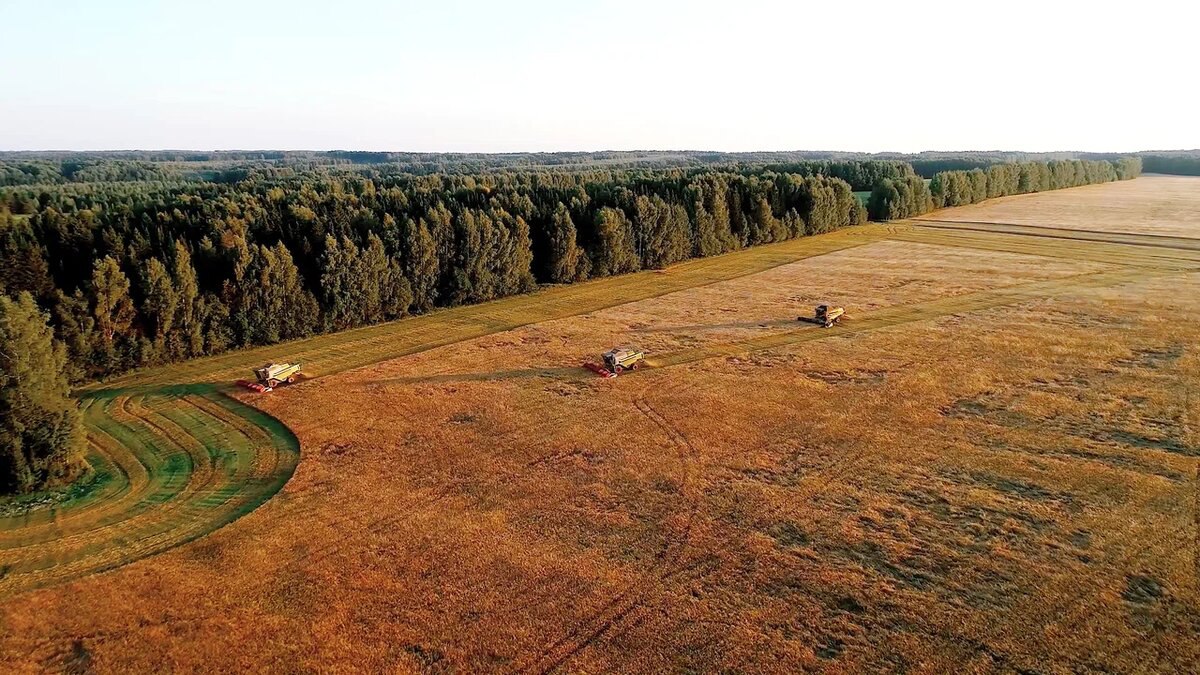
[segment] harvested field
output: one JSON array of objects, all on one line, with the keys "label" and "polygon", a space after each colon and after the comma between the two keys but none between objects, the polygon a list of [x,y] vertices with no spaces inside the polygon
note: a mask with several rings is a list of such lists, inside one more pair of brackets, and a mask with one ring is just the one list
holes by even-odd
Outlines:
[{"label": "harvested field", "polygon": [[290,477],[299,459],[299,445],[287,428],[258,411],[200,384],[152,391],[109,391],[86,397],[81,405],[89,433],[89,461],[95,473],[93,488],[73,500],[0,516],[0,595],[106,570],[162,551],[205,534],[249,512],[271,497]]},{"label": "harvested field", "polygon": [[926,216],[921,219],[955,222],[1031,225],[1038,227],[1200,238],[1200,178],[1183,176],[1148,176],[1134,180],[1026,195],[1018,195],[994,199],[973,205],[944,209]]},{"label": "harvested field", "polygon": [[[217,471],[154,471],[156,486],[113,483],[45,522],[3,524],[0,555],[13,553],[0,585],[0,662],[9,670],[69,669],[82,660],[97,670],[354,670],[551,672],[667,671],[1187,671],[1200,657],[1200,426],[1200,251],[1125,240],[1089,240],[1007,231],[898,225],[857,229],[636,275],[443,312],[381,327],[185,364],[182,372],[194,382],[224,382],[258,361],[300,353],[319,377],[263,396],[236,394],[261,415],[206,386],[170,387],[179,370],[142,372],[84,398],[96,451],[121,466],[129,447],[198,468],[215,447],[242,447]],[[578,367],[579,361],[622,341],[648,348],[651,368],[605,381]],[[243,509],[213,503],[214,476],[261,476],[276,497],[224,528]],[[174,548],[105,573],[81,576],[72,561],[143,558],[168,520]],[[825,298],[847,305],[848,320],[829,331],[794,319]],[[294,431],[304,455],[290,479],[254,467],[291,457],[273,418]],[[129,530],[102,547],[100,532],[108,513],[131,513]],[[161,493],[178,512],[130,508]],[[1152,178],[1102,188],[1143,187],[1164,200]]]}]

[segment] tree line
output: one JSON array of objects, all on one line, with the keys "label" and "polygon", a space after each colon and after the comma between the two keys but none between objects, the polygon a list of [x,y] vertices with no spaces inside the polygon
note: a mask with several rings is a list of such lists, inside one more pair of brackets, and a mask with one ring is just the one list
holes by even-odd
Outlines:
[{"label": "tree line", "polygon": [[85,183],[111,181],[159,181],[172,180],[182,177],[182,172],[165,165],[145,161],[88,159],[57,162],[43,160],[21,161],[0,161],[0,186],[61,184],[71,182]]},{"label": "tree line", "polygon": [[871,220],[885,221],[917,216],[939,208],[973,204],[992,198],[1067,188],[1134,178],[1142,173],[1142,160],[1137,157],[1122,157],[1114,160],[1053,160],[1045,162],[1028,162],[993,164],[985,169],[953,170],[936,173],[928,183],[918,177],[896,180],[884,179],[874,189],[867,205]]},{"label": "tree line", "polygon": [[[683,160],[700,166],[571,169],[564,155],[552,169],[520,170],[521,163],[541,160],[523,155],[505,159],[466,157],[453,173],[406,172],[403,165],[354,154],[246,153],[237,164],[207,164],[185,170],[139,157],[0,158],[0,174],[20,162],[14,185],[0,190],[0,492],[25,492],[72,480],[86,470],[78,411],[69,396],[69,383],[114,375],[125,370],[385,321],[439,307],[481,302],[549,285],[620,274],[833,230],[872,219],[889,220],[994,197],[1135,177],[1142,168],[1137,158],[995,163],[982,168],[938,172],[928,182],[904,162],[888,159],[813,158],[803,154],[766,157],[693,153]],[[867,209],[852,192],[873,187]],[[638,153],[615,154],[613,162],[638,161]],[[475,161],[488,165],[479,174],[462,171]],[[680,161],[667,152],[646,161]]]},{"label": "tree line", "polygon": [[133,368],[370,324],[437,307],[480,302],[533,289],[538,283],[565,283],[656,267],[865,222],[866,213],[843,179],[776,172],[736,173],[709,169],[674,169],[382,177],[310,172],[297,177],[236,182],[71,184],[35,190],[10,188],[3,203],[19,202],[27,213],[18,215],[0,206],[0,293],[13,297],[27,291],[49,318],[57,340],[66,347],[73,380],[100,378]]},{"label": "tree line", "polygon": [[1146,172],[1153,173],[1196,176],[1200,174],[1200,151],[1192,151],[1167,154],[1150,154],[1142,155],[1143,167]]},{"label": "tree line", "polygon": [[[1063,160],[1117,160],[1129,155],[1111,153],[1050,152],[1046,153],[990,151],[978,152],[864,153],[795,151],[728,153],[696,151],[629,151],[529,153],[428,153],[340,151],[218,151],[0,152],[0,186],[61,184],[103,181],[202,181],[238,182],[252,175],[259,177],[294,176],[321,169],[337,169],[373,177],[402,174],[421,175],[451,173],[465,176],[489,172],[578,171],[600,168],[621,169],[716,168],[734,172],[766,170],[838,177],[850,183],[856,191],[871,190],[881,178],[899,179],[912,172],[929,179],[940,171],[982,169],[998,164]],[[1140,156],[1156,165],[1146,171],[1170,173],[1195,171],[1200,153],[1193,151],[1142,152]]]}]

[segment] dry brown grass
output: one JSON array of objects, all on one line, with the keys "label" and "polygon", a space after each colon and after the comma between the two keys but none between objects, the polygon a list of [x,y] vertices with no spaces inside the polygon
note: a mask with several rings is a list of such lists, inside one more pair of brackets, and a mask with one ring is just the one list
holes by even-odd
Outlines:
[{"label": "dry brown grass", "polygon": [[[0,606],[0,661],[14,671],[89,665],[101,671],[232,670],[572,671],[1032,671],[1187,671],[1200,659],[1197,531],[1200,382],[1200,278],[1186,253],[1167,261],[1131,247],[974,232],[923,234],[901,229],[898,238],[586,315],[538,323],[327,377],[250,400],[289,425],[300,439],[304,455],[290,483],[266,506],[199,541],[108,573],[10,598]],[[605,381],[575,367],[579,360],[617,342],[639,342],[661,366]],[[846,302],[851,314],[844,327],[825,331],[793,321],[822,297]]]},{"label": "dry brown grass", "polygon": [[924,218],[946,221],[1009,223],[1050,227],[1115,232],[1127,232],[1200,238],[1200,177],[1174,176],[1146,176],[1134,180],[1026,195],[999,198],[973,205],[946,209],[930,214]]}]

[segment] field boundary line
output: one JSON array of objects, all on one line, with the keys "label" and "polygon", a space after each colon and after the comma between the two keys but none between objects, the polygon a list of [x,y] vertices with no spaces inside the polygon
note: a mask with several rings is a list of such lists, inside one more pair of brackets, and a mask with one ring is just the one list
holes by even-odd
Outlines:
[{"label": "field boundary line", "polygon": [[[350,359],[345,368],[339,365],[327,372],[320,370],[320,361],[313,359],[314,378],[364,367],[427,350],[543,322],[573,317],[757,274],[801,261],[890,239],[886,228],[871,225],[844,229],[829,233],[751,247],[716,256],[685,261],[662,270],[646,270],[567,285],[545,286],[531,292],[470,305],[446,308],[389,322],[263,346],[259,346],[128,373],[111,380],[89,383],[78,390],[84,394],[167,384],[161,379],[174,373],[184,382],[209,383],[233,377],[233,373],[258,365],[260,360],[282,352],[329,351],[364,345],[371,342],[385,343],[384,351],[361,360]],[[387,348],[396,336],[429,333],[434,339]]]},{"label": "field boundary line", "polygon": [[1102,235],[1121,235],[1148,238],[1176,239],[1200,243],[1200,237],[1154,233],[1128,232],[1113,230],[1099,230],[1087,228],[1076,228],[1052,225],[1042,225],[1001,221],[968,220],[962,219],[944,220],[925,217],[912,217],[899,222],[910,222],[922,225],[941,226],[951,227],[955,225],[985,225],[1024,228],[1072,233],[1082,233]]},{"label": "field boundary line", "polygon": [[[1148,233],[1134,233],[1011,223],[980,221],[946,221],[918,218],[910,220],[922,227],[941,229],[988,232],[1101,243],[1176,249],[1177,250],[1200,251],[1200,238]],[[1168,245],[1166,241],[1174,241],[1183,245],[1174,246]]]},{"label": "field boundary line", "polygon": [[[1010,253],[1010,254],[1081,261],[1131,268],[1183,271],[1200,271],[1200,251],[1162,246],[1139,246],[1120,242],[1054,237],[1042,237],[1018,233],[970,228],[928,227],[918,225],[910,230],[892,235],[891,240],[947,247]],[[1076,242],[1074,246],[1069,248],[1038,245],[1038,241]]]}]

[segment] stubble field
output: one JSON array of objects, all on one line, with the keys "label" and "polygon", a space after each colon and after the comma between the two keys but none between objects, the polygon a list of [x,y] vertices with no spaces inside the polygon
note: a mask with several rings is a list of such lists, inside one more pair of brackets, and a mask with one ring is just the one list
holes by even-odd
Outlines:
[{"label": "stubble field", "polygon": [[[180,524],[178,546],[109,571],[46,586],[38,575],[79,558],[68,545],[12,522],[1,534],[13,541],[0,604],[0,662],[9,670],[353,670],[549,672],[659,671],[1186,671],[1199,660],[1200,358],[1200,253],[1188,243],[1200,227],[1187,202],[1200,192],[1200,180],[1145,178],[1133,182],[997,200],[985,222],[1094,231],[1096,237],[964,224],[871,227],[450,312],[275,349],[270,356],[305,355],[316,378],[265,396],[235,395],[265,412],[253,427],[236,419],[257,414],[210,387],[202,399],[167,386],[184,371],[189,382],[225,382],[264,354],[232,355],[133,376],[119,383],[132,402],[95,390],[92,407],[158,423],[162,434],[213,417],[241,430],[247,448],[276,447],[271,422],[281,420],[299,441],[300,461],[279,493],[247,516],[212,518],[202,539]],[[652,368],[605,381],[578,367],[580,361],[622,342],[646,348]],[[829,331],[794,320],[826,298],[847,306],[848,321]],[[95,416],[119,442],[145,425]],[[87,555],[125,554],[129,541],[106,548],[94,533]],[[263,456],[288,458],[286,443]],[[182,453],[194,445],[175,432]]]},{"label": "stubble field", "polygon": [[1026,195],[997,198],[973,205],[946,209],[924,216],[922,220],[980,223],[1004,223],[1066,229],[1116,233],[1127,232],[1165,236],[1200,238],[1200,190],[1196,190],[1196,178],[1183,176],[1152,176],[1141,180],[1102,184],[1038,194],[1032,198]]}]

